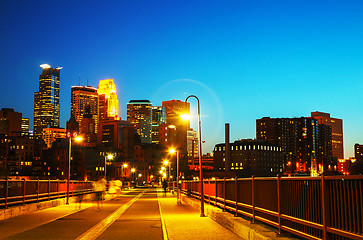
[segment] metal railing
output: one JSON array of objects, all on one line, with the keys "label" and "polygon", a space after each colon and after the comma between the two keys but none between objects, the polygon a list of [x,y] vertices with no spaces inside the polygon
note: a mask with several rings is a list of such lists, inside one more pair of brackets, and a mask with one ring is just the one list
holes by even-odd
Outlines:
[{"label": "metal railing", "polygon": [[[277,228],[278,232],[285,231],[300,236],[307,239],[363,239],[363,176],[323,176],[321,177],[295,177],[291,178],[285,177],[264,178],[260,177],[210,180],[204,180],[204,192],[205,202],[235,213],[236,216],[241,215],[251,218],[252,222],[257,220]],[[200,199],[200,181],[184,181],[182,185],[182,192],[191,196]]]},{"label": "metal railing", "polygon": [[[67,191],[67,181],[63,180],[11,180],[0,180],[0,208],[8,208],[9,206],[20,205],[24,205],[28,203],[32,203],[54,199],[58,198],[62,198],[66,197]],[[93,192],[92,182],[70,181],[70,197],[82,194],[85,194]]]}]

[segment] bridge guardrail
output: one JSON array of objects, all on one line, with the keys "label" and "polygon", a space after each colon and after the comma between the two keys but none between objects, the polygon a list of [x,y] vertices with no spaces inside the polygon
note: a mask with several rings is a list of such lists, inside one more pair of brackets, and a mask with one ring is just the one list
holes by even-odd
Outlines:
[{"label": "bridge guardrail", "polygon": [[[203,182],[205,202],[219,207],[226,211],[234,212],[236,216],[241,215],[251,218],[252,222],[260,221],[277,228],[279,232],[284,231],[289,232],[308,239],[363,239],[363,176],[332,176],[310,177],[278,177],[271,178],[255,177],[250,178],[205,180]],[[200,181],[184,181],[182,185],[182,190],[184,194],[188,194],[196,198],[200,199]]]},{"label": "bridge guardrail", "polygon": [[[66,197],[67,191],[67,180],[14,180],[8,179],[6,180],[0,180],[0,208],[7,208],[11,206],[37,202]],[[75,196],[81,194],[85,194],[92,193],[93,189],[92,182],[70,181],[70,196]]]}]

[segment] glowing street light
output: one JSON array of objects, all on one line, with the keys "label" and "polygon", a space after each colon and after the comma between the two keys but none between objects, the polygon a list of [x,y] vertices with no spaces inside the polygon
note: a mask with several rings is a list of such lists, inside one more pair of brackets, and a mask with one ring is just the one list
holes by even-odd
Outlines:
[{"label": "glowing street light", "polygon": [[105,169],[104,173],[105,171],[105,179],[107,180],[106,170],[107,166],[106,168],[106,163],[107,159],[110,160],[112,160],[114,156],[110,154],[107,155],[106,154],[104,160],[106,161],[104,163]]},{"label": "glowing street light", "polygon": [[73,134],[73,138],[76,142],[80,142],[83,141],[83,138],[79,136],[78,137],[76,132],[75,131],[72,135],[71,132],[68,132],[67,135],[69,139],[69,146],[68,163],[68,168],[67,185],[67,195],[66,204],[69,204],[69,192],[70,184],[69,186],[70,180],[70,171],[71,165],[70,167],[71,160],[71,156],[72,140],[72,136]]},{"label": "glowing street light", "polygon": [[[198,133],[199,143],[198,150],[199,154],[200,174],[201,192],[201,212],[200,216],[203,217],[205,216],[204,211],[204,198],[203,179],[202,164],[202,160],[201,137],[201,129],[200,110],[200,105],[199,98],[194,95],[191,95],[186,98],[185,103],[187,103],[188,99],[191,97],[193,97],[197,99],[198,105]],[[184,114],[183,120],[184,119],[187,118]],[[190,120],[190,117],[189,118]]]}]

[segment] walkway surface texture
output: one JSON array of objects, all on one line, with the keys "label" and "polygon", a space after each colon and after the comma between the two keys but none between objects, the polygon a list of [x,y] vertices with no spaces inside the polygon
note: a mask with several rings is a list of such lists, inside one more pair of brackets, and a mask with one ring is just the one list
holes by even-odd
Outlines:
[{"label": "walkway surface texture", "polygon": [[0,239],[165,239],[176,240],[201,239],[227,239],[232,240],[241,238],[207,217],[200,217],[199,210],[183,203],[178,205],[175,196],[169,193],[164,197],[161,189],[153,188],[147,188],[143,189],[134,189],[124,192],[119,196],[114,199],[114,196],[99,206],[94,202],[83,202],[80,209],[78,203],[71,203],[68,205],[62,205],[0,221]]}]

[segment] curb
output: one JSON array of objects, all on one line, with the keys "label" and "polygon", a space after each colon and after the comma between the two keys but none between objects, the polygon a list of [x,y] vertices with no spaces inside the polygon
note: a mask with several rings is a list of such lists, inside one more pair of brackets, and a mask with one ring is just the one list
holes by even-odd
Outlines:
[{"label": "curb", "polygon": [[[265,225],[261,223],[254,224],[249,221],[244,219],[240,217],[236,217],[230,213],[224,212],[220,209],[205,203],[204,207],[205,211],[205,215],[222,226],[226,228],[239,236],[244,239],[256,239],[267,240],[271,239],[278,240],[283,240],[292,239],[297,240],[298,238],[294,237],[288,233],[278,234],[276,229],[272,227]],[[189,199],[186,195],[182,195],[182,200],[187,204],[195,208],[200,208],[200,201],[190,198]]]}]

